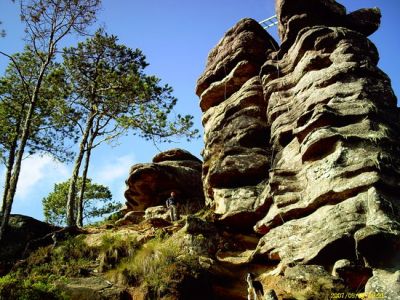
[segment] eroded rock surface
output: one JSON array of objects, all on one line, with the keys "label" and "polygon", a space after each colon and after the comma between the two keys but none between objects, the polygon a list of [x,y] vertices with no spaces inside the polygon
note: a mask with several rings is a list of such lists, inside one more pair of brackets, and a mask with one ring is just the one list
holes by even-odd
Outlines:
[{"label": "eroded rock surface", "polygon": [[200,98],[200,106],[204,113],[203,117],[205,148],[203,152],[203,180],[205,195],[207,203],[215,205],[215,211],[230,224],[240,223],[243,228],[250,225],[257,207],[256,200],[263,187],[268,176],[268,170],[270,163],[270,154],[268,144],[269,132],[265,116],[267,107],[265,102],[260,78],[258,74],[261,66],[269,53],[279,48],[276,43],[255,20],[243,19],[231,29],[225,35],[209,55],[205,73],[199,78],[196,92]]},{"label": "eroded rock surface", "polygon": [[165,205],[165,201],[170,196],[171,191],[175,191],[185,205],[199,207],[204,203],[201,178],[201,170],[202,164],[200,160],[185,150],[177,149],[173,149],[154,156],[153,163],[136,164],[131,168],[128,179],[126,181],[127,189],[125,193],[128,208],[135,211],[144,210],[149,207],[161,205]]},{"label": "eroded rock surface", "polygon": [[[399,112],[389,78],[377,66],[379,58],[377,49],[367,37],[379,27],[380,9],[364,9],[348,14],[343,6],[332,0],[276,0],[281,45],[278,50],[272,38],[262,32],[257,23],[246,18],[233,27],[210,53],[205,71],[198,81],[197,93],[200,97],[205,133],[203,176],[205,196],[208,204],[212,206],[222,222],[240,228],[255,224],[254,230],[263,236],[254,255],[284,264],[318,264],[331,267],[339,259],[362,260],[369,268],[393,268],[393,259],[400,248],[400,167]],[[256,48],[259,55],[248,54]],[[240,60],[236,59],[237,53],[241,53]]]}]

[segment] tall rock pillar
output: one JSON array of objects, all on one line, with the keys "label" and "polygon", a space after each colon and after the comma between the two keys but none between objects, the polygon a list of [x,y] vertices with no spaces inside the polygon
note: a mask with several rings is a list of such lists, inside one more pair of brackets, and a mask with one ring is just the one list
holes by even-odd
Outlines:
[{"label": "tall rock pillar", "polygon": [[269,133],[266,117],[267,104],[264,98],[263,91],[259,74],[261,66],[267,58],[268,54],[278,49],[277,44],[256,21],[249,19],[243,19],[225,34],[219,43],[209,54],[205,71],[198,81],[196,91],[200,99],[200,106],[203,112],[204,137],[205,147],[203,151],[203,180],[205,195],[207,203],[215,208],[215,212],[221,216],[220,220],[230,225],[244,227],[250,227],[255,224],[256,216],[261,204],[256,201],[268,177],[268,170],[270,166]]}]

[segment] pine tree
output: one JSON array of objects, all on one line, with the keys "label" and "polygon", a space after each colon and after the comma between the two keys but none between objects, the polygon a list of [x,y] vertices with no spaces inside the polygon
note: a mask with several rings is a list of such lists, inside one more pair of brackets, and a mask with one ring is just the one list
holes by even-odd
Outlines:
[{"label": "pine tree", "polygon": [[[69,75],[73,87],[76,110],[80,112],[83,117],[79,126],[82,135],[71,178],[67,206],[67,224],[82,226],[82,209],[78,210],[78,216],[75,216],[77,180],[83,159],[86,153],[86,159],[83,174],[83,181],[86,177],[88,169],[91,151],[104,141],[112,141],[124,134],[129,130],[133,130],[141,136],[148,139],[158,138],[162,140],[167,140],[172,136],[181,135],[191,138],[198,135],[198,131],[190,129],[193,125],[192,116],[188,115],[183,117],[179,115],[173,120],[167,119],[176,104],[177,99],[172,96],[172,88],[167,85],[162,86],[159,78],[145,74],[144,70],[147,65],[145,57],[139,49],[134,50],[117,43],[117,36],[108,35],[99,29],[94,36],[76,46],[64,50],[64,64]],[[82,195],[85,188],[83,184],[81,193]],[[82,198],[78,201],[82,204]],[[79,203],[77,207],[83,207]]]}]

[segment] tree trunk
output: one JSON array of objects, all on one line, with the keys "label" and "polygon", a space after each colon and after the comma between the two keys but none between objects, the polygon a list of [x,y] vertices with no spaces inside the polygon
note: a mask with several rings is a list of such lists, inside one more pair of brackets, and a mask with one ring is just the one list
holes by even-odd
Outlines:
[{"label": "tree trunk", "polygon": [[9,153],[9,154],[6,165],[6,172],[3,195],[1,211],[1,212],[3,216],[5,212],[7,195],[9,189],[11,176],[13,164],[14,164],[16,147],[16,143],[14,144],[13,142],[13,147],[10,148]]},{"label": "tree trunk", "polygon": [[92,127],[95,116],[95,112],[90,112],[87,119],[85,127],[84,132],[80,145],[78,154],[75,160],[72,176],[70,180],[70,184],[68,193],[67,204],[67,226],[74,226],[76,222],[75,221],[75,212],[76,202],[75,204],[76,196],[76,189],[77,181],[79,176],[79,172],[85,150],[85,146],[87,143],[89,137],[90,131]]},{"label": "tree trunk", "polygon": [[42,65],[40,69],[38,79],[33,92],[31,100],[28,106],[28,110],[24,121],[21,135],[20,142],[18,149],[16,153],[15,161],[11,172],[11,176],[9,181],[9,185],[5,202],[5,207],[1,224],[0,229],[0,242],[3,239],[6,228],[8,225],[10,215],[14,198],[21,169],[22,162],[25,148],[30,134],[30,129],[37,101],[38,101],[39,93],[42,83],[45,72],[50,62],[51,56],[50,54]]},{"label": "tree trunk", "polygon": [[28,107],[28,111],[25,120],[22,132],[20,143],[17,151],[16,156],[15,162],[12,170],[8,188],[7,195],[5,201],[5,207],[1,224],[0,231],[0,242],[3,239],[6,228],[8,224],[13,202],[16,190],[21,168],[25,147],[30,134],[30,128],[35,107],[38,98],[38,94],[44,72],[44,69],[41,69],[42,73],[35,88],[34,94],[33,94],[31,102]]},{"label": "tree trunk", "polygon": [[80,195],[78,199],[78,203],[77,226],[82,228],[83,224],[83,220],[84,202],[84,195],[86,184],[87,175],[90,161],[91,152],[93,145],[94,140],[96,137],[94,133],[92,133],[89,140],[86,150],[86,153],[84,167],[82,177],[82,183],[80,193]]},{"label": "tree trunk", "polygon": [[[6,164],[6,172],[3,195],[1,211],[1,212],[3,216],[5,212],[7,195],[9,189],[12,170],[15,161],[15,157],[17,149],[18,143],[18,139],[20,134],[21,124],[22,120],[20,119],[17,124],[14,138],[10,145],[9,154]],[[24,108],[24,104],[22,107],[21,116]]]}]

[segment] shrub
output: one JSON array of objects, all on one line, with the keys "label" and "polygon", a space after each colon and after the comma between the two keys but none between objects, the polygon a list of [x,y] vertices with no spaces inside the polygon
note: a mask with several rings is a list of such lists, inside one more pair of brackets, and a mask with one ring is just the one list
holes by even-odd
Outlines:
[{"label": "shrub", "polygon": [[11,275],[7,275],[0,278],[0,300],[18,299],[19,300],[40,300],[44,299],[49,300],[53,300],[66,299],[62,292],[56,289],[53,285],[43,281],[34,282],[28,279],[22,280],[19,278]]},{"label": "shrub", "polygon": [[107,234],[102,237],[102,241],[99,247],[100,269],[101,272],[108,270],[114,267],[124,258],[128,257],[132,257],[140,245],[137,240],[136,236],[132,235],[125,236],[119,235],[111,235]]},{"label": "shrub", "polygon": [[158,237],[148,242],[139,249],[133,257],[124,260],[118,267],[120,273],[124,274],[127,278],[127,281],[131,283],[142,284],[148,287],[151,293],[158,297],[167,292],[171,285],[171,282],[175,280],[182,275],[181,271],[189,267],[194,273],[198,269],[197,260],[193,257],[186,255],[182,255],[180,244],[171,238],[167,239]]}]

